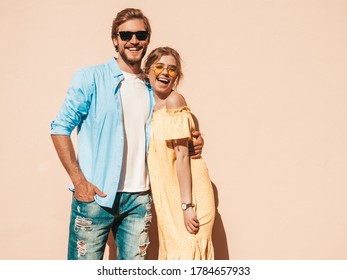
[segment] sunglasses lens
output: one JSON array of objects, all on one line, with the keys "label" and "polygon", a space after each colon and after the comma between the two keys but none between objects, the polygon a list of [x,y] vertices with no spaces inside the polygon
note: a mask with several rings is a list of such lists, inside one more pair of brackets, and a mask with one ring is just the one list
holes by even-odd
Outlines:
[{"label": "sunglasses lens", "polygon": [[130,41],[135,33],[136,38],[141,41],[146,40],[149,34],[148,31],[139,31],[135,32],[127,31],[121,31],[120,30],[119,35],[122,41]]},{"label": "sunglasses lens", "polygon": [[147,31],[137,31],[139,32],[135,32],[136,38],[141,41],[146,40],[148,36],[149,35]]},{"label": "sunglasses lens", "polygon": [[153,68],[155,75],[158,76],[163,72],[164,68],[162,65],[155,65]]},{"label": "sunglasses lens", "polygon": [[168,73],[171,77],[175,77],[177,75],[177,71],[176,67],[168,67]]},{"label": "sunglasses lens", "polygon": [[121,39],[121,40],[126,41],[132,40],[131,39],[133,35],[133,33],[128,31],[121,31],[120,33],[119,31],[119,35]]}]

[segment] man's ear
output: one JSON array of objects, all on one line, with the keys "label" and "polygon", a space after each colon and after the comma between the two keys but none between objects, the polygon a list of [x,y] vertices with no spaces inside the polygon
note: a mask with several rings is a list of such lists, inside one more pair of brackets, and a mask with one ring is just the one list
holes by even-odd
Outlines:
[{"label": "man's ear", "polygon": [[118,42],[116,38],[112,38],[113,43],[116,51],[118,51]]}]

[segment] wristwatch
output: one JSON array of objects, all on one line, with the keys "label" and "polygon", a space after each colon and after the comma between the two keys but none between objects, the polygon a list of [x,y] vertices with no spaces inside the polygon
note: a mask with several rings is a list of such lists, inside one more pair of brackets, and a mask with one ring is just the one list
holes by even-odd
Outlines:
[{"label": "wristwatch", "polygon": [[188,209],[189,207],[193,207],[196,206],[192,203],[188,203],[188,204],[186,203],[182,203],[181,206],[182,210],[184,211]]}]

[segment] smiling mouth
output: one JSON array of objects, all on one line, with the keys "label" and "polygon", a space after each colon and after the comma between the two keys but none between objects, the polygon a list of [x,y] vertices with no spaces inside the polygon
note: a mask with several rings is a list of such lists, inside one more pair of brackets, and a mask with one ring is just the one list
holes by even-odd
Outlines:
[{"label": "smiling mouth", "polygon": [[157,80],[158,81],[165,84],[169,84],[170,80],[166,78],[160,77],[158,77]]},{"label": "smiling mouth", "polygon": [[141,50],[143,48],[137,47],[129,47],[131,48],[126,48],[131,52],[137,52]]}]

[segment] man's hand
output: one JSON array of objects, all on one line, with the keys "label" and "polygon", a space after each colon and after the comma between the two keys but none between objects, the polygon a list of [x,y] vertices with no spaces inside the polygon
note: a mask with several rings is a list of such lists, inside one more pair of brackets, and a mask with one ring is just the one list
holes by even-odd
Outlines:
[{"label": "man's hand", "polygon": [[80,168],[76,159],[75,151],[70,137],[66,135],[51,135],[52,140],[56,149],[58,155],[63,165],[70,177],[72,181],[75,188],[75,192],[74,195],[76,199],[82,202],[89,202],[94,200],[95,193],[101,197],[106,197],[107,195],[103,193],[100,189],[86,180]]},{"label": "man's hand", "polygon": [[91,183],[86,180],[85,180],[80,183],[75,185],[75,194],[74,192],[75,197],[78,201],[85,202],[90,202],[94,200],[94,198],[95,194],[96,194],[102,197],[105,197],[108,196],[104,193],[97,187]]},{"label": "man's hand", "polygon": [[193,208],[191,207],[190,207],[183,212],[184,219],[184,223],[186,228],[189,233],[193,234],[197,234],[199,230],[199,222],[196,216],[196,214]]},{"label": "man's hand", "polygon": [[193,138],[193,142],[189,142],[189,154],[192,159],[196,159],[201,157],[203,147],[204,143],[204,139],[202,137],[200,132],[198,131],[194,131],[192,134]]}]

